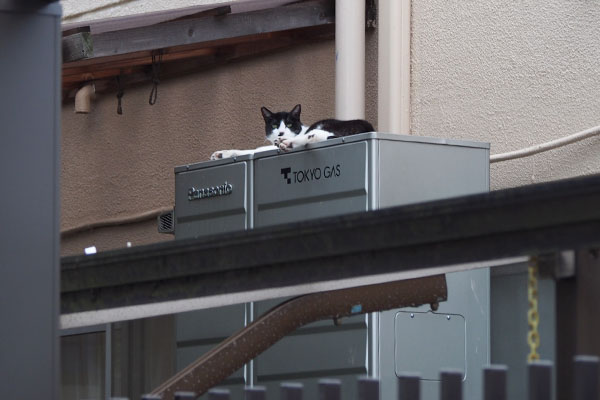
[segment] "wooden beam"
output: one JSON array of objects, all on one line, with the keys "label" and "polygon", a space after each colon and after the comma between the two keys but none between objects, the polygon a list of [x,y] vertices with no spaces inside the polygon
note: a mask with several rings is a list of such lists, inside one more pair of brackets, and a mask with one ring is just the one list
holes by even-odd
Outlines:
[{"label": "wooden beam", "polygon": [[[186,17],[148,26],[96,34],[90,33],[88,27],[78,28],[64,32],[63,45],[63,69],[62,78],[63,100],[71,98],[83,81],[95,80],[97,92],[113,86],[111,82],[104,84],[99,80],[111,80],[116,76],[133,75],[129,83],[146,81],[152,54],[160,51],[165,66],[176,61],[185,63],[186,67],[173,69],[186,70],[193,64],[201,68],[288,47],[294,44],[334,38],[334,0],[319,0],[302,2],[270,9],[229,15],[229,7],[221,7]],[[162,68],[161,77],[166,78],[166,68]]]},{"label": "wooden beam", "polygon": [[92,37],[90,32],[80,32],[67,36],[62,39],[62,50],[63,60],[68,60],[72,61],[90,58],[94,56],[93,50]]},{"label": "wooden beam", "polygon": [[[159,24],[137,28],[102,33],[90,36],[93,47],[93,55],[86,58],[98,58],[128,54],[202,43],[282,31],[334,23],[334,11],[331,1],[309,1],[281,7],[244,13],[211,16],[189,19],[180,19]],[[63,63],[68,63],[81,59],[81,57],[72,58],[72,54],[79,55],[78,43],[63,43],[67,50],[63,59]]]},{"label": "wooden beam", "polygon": [[[218,43],[212,42],[189,46],[183,46],[166,49],[163,54],[163,67],[161,67],[161,80],[175,77],[250,57],[281,50],[298,44],[332,39],[334,35],[334,25],[325,25],[324,26],[248,36],[234,40],[225,40]],[[140,52],[133,54],[78,61],[63,66],[63,76],[62,80],[63,94],[63,100],[67,100],[73,97],[81,82],[94,80],[97,93],[117,90],[113,77],[122,76],[122,83],[126,86],[147,82],[150,78],[149,69],[151,62],[151,52]]]}]

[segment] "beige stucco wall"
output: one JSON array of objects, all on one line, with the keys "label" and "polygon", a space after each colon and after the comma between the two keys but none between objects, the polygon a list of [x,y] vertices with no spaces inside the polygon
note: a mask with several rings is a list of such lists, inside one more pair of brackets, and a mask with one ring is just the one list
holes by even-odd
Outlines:
[{"label": "beige stucco wall", "polygon": [[[412,3],[411,126],[412,134],[491,142],[492,153],[505,152],[544,142],[600,124],[600,2],[563,2],[554,0],[541,4],[530,0],[511,3],[433,0]],[[258,109],[263,105],[275,109],[290,109],[297,103],[303,104],[303,121],[307,123],[334,115],[334,41],[301,45],[288,50],[164,81],[160,85],[157,105],[150,107],[147,102],[151,85],[127,88],[123,99],[124,115],[117,115],[115,93],[98,96],[90,115],[75,115],[70,102],[62,108],[62,228],[83,224],[173,205],[173,166],[207,159],[213,150],[225,148],[249,148],[262,145],[263,123]],[[502,162],[491,166],[491,188],[497,189],[600,172],[600,138],[593,138],[567,147],[519,160]],[[135,245],[170,239],[156,233],[154,220],[122,227],[100,229],[63,239],[63,254],[81,253],[84,247],[96,245],[99,250],[125,246],[127,240]],[[377,126],[376,31],[369,31],[367,37],[367,118]]]},{"label": "beige stucco wall", "polygon": [[[596,1],[567,1],[553,0],[542,2],[532,0],[501,2],[450,0],[412,1],[412,134],[460,138],[490,142],[492,153],[506,152],[551,140],[600,124],[600,2]],[[580,143],[525,159],[494,164],[491,169],[491,187],[497,189],[600,172],[600,136]]]},{"label": "beige stucco wall", "polygon": [[[273,110],[291,110],[296,103],[302,103],[302,121],[306,124],[334,115],[334,55],[335,51],[334,40],[319,43],[300,45],[290,49],[161,82],[158,89],[158,102],[152,107],[148,103],[151,84],[124,89],[123,116],[116,113],[117,101],[114,93],[98,95],[90,115],[75,114],[72,101],[65,103],[62,110],[62,121],[61,228],[65,229],[82,224],[129,216],[145,211],[174,205],[174,166],[207,160],[213,151],[228,148],[253,148],[264,144],[264,123],[259,108],[264,105]],[[170,235],[156,234],[156,224],[153,220],[126,226],[100,229],[66,237],[62,241],[62,255],[82,253],[85,247],[95,245],[99,251],[126,246],[128,241],[136,245],[171,239]],[[370,30],[367,41],[367,57],[372,61],[367,69],[367,118],[376,121],[376,34]]]}]

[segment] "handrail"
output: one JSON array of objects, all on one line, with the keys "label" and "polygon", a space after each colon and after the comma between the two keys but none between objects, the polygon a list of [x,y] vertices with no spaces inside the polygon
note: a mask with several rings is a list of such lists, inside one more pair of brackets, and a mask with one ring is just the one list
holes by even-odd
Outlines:
[{"label": "handrail", "polygon": [[447,299],[446,280],[444,274],[435,276],[317,293],[298,297],[287,301],[275,307],[244,328],[221,343],[152,391],[151,395],[160,395],[163,400],[172,400],[176,391],[193,391],[199,396],[222,381],[249,361],[270,347],[286,335],[304,325],[318,320],[331,319],[397,308],[430,304],[436,310],[438,303]]}]

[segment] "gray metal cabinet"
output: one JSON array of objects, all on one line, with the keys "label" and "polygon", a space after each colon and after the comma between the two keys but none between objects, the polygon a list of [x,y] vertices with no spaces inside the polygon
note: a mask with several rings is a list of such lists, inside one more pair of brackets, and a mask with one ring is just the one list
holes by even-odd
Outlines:
[{"label": "gray metal cabinet", "polygon": [[187,238],[243,230],[249,228],[249,207],[251,200],[249,191],[252,186],[252,163],[249,157],[245,156],[235,160],[231,159],[200,163],[176,167],[175,172],[175,214],[176,238]]},{"label": "gray metal cabinet", "polygon": [[[484,192],[489,191],[489,144],[378,133],[367,133],[331,140],[287,153],[268,151],[241,159],[198,164],[176,169],[176,238],[183,238],[233,230],[267,226]],[[480,396],[482,389],[481,366],[489,362],[489,270],[480,270],[450,274],[448,280],[449,299],[434,312],[425,307],[389,311],[350,318],[339,327],[328,321],[312,324],[287,337],[257,358],[245,371],[245,383],[275,386],[284,381],[299,381],[307,383],[307,395],[316,394],[316,380],[325,377],[340,377],[344,383],[342,390],[345,398],[355,399],[354,375],[367,374],[382,378],[381,398],[394,398],[396,394],[396,374],[407,370],[421,373],[424,399],[438,398],[439,385],[437,373],[443,367],[463,370],[466,397]],[[234,317],[248,322],[278,302],[273,300],[245,306],[211,316],[209,310],[195,313],[197,324],[214,324]],[[189,197],[189,187],[213,187],[226,181],[233,184],[231,193],[211,196],[196,200]],[[178,319],[178,332],[188,323]],[[190,176],[204,177],[196,183]]]}]

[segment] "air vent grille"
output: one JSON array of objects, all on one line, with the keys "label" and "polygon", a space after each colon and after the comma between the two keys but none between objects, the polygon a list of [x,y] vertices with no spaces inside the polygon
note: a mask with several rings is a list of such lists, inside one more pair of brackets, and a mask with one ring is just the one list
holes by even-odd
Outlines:
[{"label": "air vent grille", "polygon": [[175,226],[174,217],[174,209],[166,212],[162,213],[158,216],[158,233],[166,233],[173,234],[175,229],[174,224]]}]

